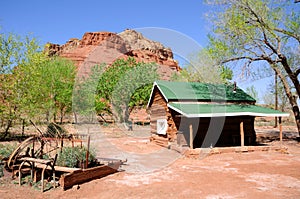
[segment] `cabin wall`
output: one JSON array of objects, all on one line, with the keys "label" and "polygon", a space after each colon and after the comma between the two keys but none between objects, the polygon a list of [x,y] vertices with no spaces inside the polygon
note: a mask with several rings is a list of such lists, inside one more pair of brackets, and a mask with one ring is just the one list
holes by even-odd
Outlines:
[{"label": "cabin wall", "polygon": [[[189,146],[190,134],[190,126],[192,123],[193,131],[193,147],[196,148],[215,146],[241,146],[240,133],[240,122],[244,122],[244,145],[254,145],[256,142],[256,134],[254,128],[254,117],[245,116],[235,117],[225,117],[203,118],[186,118],[173,110],[167,107],[167,103],[157,87],[153,89],[152,100],[149,106],[150,114],[151,135],[150,140],[162,146],[167,146],[171,143],[176,143],[182,146],[184,145]],[[161,135],[157,134],[157,119],[166,119],[168,126],[166,135]]]},{"label": "cabin wall", "polygon": [[[157,88],[155,88],[153,96],[153,100],[151,105],[150,108],[150,117],[151,133],[151,137],[150,139],[158,144],[165,146],[169,146],[168,145],[169,142],[173,142],[176,138],[177,130],[175,123],[168,107],[167,108],[167,103]],[[157,120],[159,119],[166,119],[167,121],[168,127],[166,135],[158,135],[157,132]]]}]

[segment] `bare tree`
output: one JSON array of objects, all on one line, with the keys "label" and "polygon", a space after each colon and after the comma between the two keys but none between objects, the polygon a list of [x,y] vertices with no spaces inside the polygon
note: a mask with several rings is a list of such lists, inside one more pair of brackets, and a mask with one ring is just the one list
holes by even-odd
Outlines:
[{"label": "bare tree", "polygon": [[[227,0],[229,1],[214,0],[209,3],[217,4],[220,11],[220,5],[223,5],[221,11],[212,14],[211,19],[214,25],[214,33],[210,38],[210,52],[218,59],[220,64],[228,64],[234,62],[241,65],[244,70],[251,70],[255,67],[259,67],[266,63],[271,69],[277,73],[293,111],[298,129],[300,134],[300,120],[299,109],[296,98],[300,96],[300,86],[299,82],[300,64],[300,34],[300,19],[299,12],[293,11],[294,7],[288,3],[269,0]],[[295,90],[296,96],[293,95],[293,90]]]}]

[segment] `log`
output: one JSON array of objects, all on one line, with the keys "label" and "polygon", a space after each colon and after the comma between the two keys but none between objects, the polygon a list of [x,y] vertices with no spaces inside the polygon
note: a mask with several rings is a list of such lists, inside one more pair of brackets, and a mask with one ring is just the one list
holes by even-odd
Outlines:
[{"label": "log", "polygon": [[[61,172],[70,173],[76,171],[81,170],[81,168],[74,168],[59,166],[54,166],[54,170],[57,171]],[[38,168],[44,168],[45,164],[37,163],[35,163],[35,167]],[[48,170],[49,170],[53,169],[50,167],[45,168]]]},{"label": "log", "polygon": [[154,135],[156,136],[151,136],[150,139],[150,141],[155,143],[156,144],[160,146],[167,147],[168,145],[168,139],[160,136]]},{"label": "log", "polygon": [[150,137],[152,138],[151,139],[155,140],[154,139],[156,140],[167,141],[168,141],[168,138],[162,136],[154,135]]},{"label": "log", "polygon": [[163,147],[167,147],[168,146],[168,142],[164,142],[157,140],[153,140],[154,143],[158,145]]},{"label": "log", "polygon": [[117,172],[117,170],[113,168],[106,165],[101,165],[103,166],[100,166],[83,170],[80,170],[74,171],[71,173],[66,174],[62,175],[62,176],[59,181],[61,186],[64,189],[62,190],[66,190],[73,187],[75,185],[81,184],[89,181],[103,177]]},{"label": "log", "polygon": [[76,171],[81,170],[80,168],[74,168],[59,166],[54,166],[55,171],[57,171],[69,173]]},{"label": "log", "polygon": [[52,160],[40,159],[28,157],[24,157],[19,160],[26,161],[42,164],[49,164],[53,161]]}]

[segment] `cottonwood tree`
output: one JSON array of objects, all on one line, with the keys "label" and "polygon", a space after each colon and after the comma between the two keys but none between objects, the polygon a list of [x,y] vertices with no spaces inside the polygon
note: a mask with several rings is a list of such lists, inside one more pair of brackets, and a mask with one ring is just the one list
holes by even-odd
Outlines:
[{"label": "cottonwood tree", "polygon": [[[72,107],[74,115],[75,123],[79,123],[78,117],[81,116],[81,119],[85,119],[89,122],[93,122],[94,118],[97,113],[101,116],[102,112],[110,112],[109,106],[104,99],[97,94],[97,88],[99,80],[105,69],[105,63],[100,65],[96,65],[91,68],[91,72],[88,76],[76,77],[73,93],[73,102]],[[107,84],[109,81],[107,79]]]},{"label": "cottonwood tree", "polygon": [[57,122],[57,116],[60,115],[60,122],[62,123],[65,114],[71,111],[72,103],[72,95],[75,76],[75,66],[71,61],[57,57],[49,57],[42,51],[33,51],[33,53],[29,56],[27,61],[14,68],[13,73],[12,73],[15,95],[10,99],[16,102],[16,111],[21,118],[26,119],[32,119],[36,118],[39,119],[44,116],[46,122],[51,122],[49,121]]},{"label": "cottonwood tree", "polygon": [[228,81],[232,79],[233,73],[233,72],[230,68],[223,65],[218,65],[215,60],[212,53],[207,49],[204,48],[199,52],[193,54],[189,56],[188,60],[188,64],[178,73],[177,72],[172,74],[171,80],[176,81],[201,82],[204,83],[228,83]]},{"label": "cottonwood tree", "polygon": [[[285,93],[284,88],[282,84],[278,84],[276,89],[276,85],[274,85],[273,81],[268,84],[268,92],[266,92],[264,96],[263,96],[265,104],[269,105],[270,107],[275,108],[276,101],[275,99],[277,94],[277,109],[282,111],[283,112],[289,109],[291,109],[287,96]],[[296,94],[294,93],[293,93],[294,95]],[[289,83],[290,85],[290,82]]]},{"label": "cottonwood tree", "polygon": [[257,102],[259,98],[258,97],[258,93],[255,87],[253,85],[251,86],[246,88],[246,93],[250,95],[252,97],[253,97]]},{"label": "cottonwood tree", "polygon": [[112,107],[117,117],[118,121],[128,123],[129,115],[133,107],[138,106],[146,106],[148,102],[150,96],[153,83],[159,77],[157,73],[157,69],[156,65],[152,64],[139,63],[135,63],[134,67],[127,69],[124,73],[120,78],[115,86],[111,96]]},{"label": "cottonwood tree", "polygon": [[22,98],[22,90],[20,87],[20,83],[24,77],[21,75],[15,75],[16,68],[27,63],[40,48],[38,44],[37,40],[29,35],[22,37],[18,35],[10,33],[8,34],[0,33],[0,73],[1,77],[0,90],[0,100],[1,98],[0,112],[1,128],[4,132],[3,137],[7,135],[12,124],[14,120],[20,118],[20,114],[19,109]]},{"label": "cottonwood tree", "polygon": [[[44,96],[44,101],[47,101],[49,105],[45,111],[48,113],[52,113],[53,121],[63,123],[64,116],[68,113],[70,113],[72,109],[72,95],[76,72],[76,68],[73,62],[69,60],[63,58],[57,57],[51,57],[38,68],[38,72],[40,80],[40,84],[44,89],[44,91],[40,91],[39,94]],[[57,116],[59,115],[59,121],[57,117]]]},{"label": "cottonwood tree", "polygon": [[51,117],[56,123],[56,115],[60,115],[60,122],[62,122],[64,115],[71,110],[72,95],[75,73],[75,65],[69,61],[56,57],[48,57],[47,55],[34,37],[28,36],[23,37],[12,34],[1,34],[0,36],[0,76],[1,80],[0,87],[0,98],[1,102],[0,109],[1,131],[2,129],[4,138],[7,134],[14,121],[21,120],[27,120],[35,118],[40,120],[42,115],[46,115],[46,119],[49,123]]},{"label": "cottonwood tree", "polygon": [[[241,71],[252,71],[258,67],[263,67],[264,63],[277,73],[284,88],[285,93],[291,105],[298,129],[300,134],[300,122],[299,109],[296,99],[300,94],[300,86],[299,82],[300,64],[299,56],[300,42],[300,19],[299,12],[295,11],[298,5],[288,1],[256,0],[209,0],[208,3],[217,7],[209,16],[213,26],[213,33],[210,37],[210,43],[208,49],[218,61],[219,64],[232,65],[234,64],[242,66]],[[292,94],[295,89],[296,97]],[[290,80],[291,86],[288,84]]]},{"label": "cottonwood tree", "polygon": [[95,114],[99,115],[101,117],[106,114],[111,115],[113,119],[119,122],[127,122],[131,109],[135,106],[146,106],[150,95],[153,82],[159,78],[157,72],[157,68],[154,64],[138,63],[133,57],[129,57],[126,59],[118,59],[108,67],[105,64],[92,66],[90,75],[82,78],[76,83],[75,87],[73,101],[73,108],[76,117],[78,114],[87,120],[91,122]]}]

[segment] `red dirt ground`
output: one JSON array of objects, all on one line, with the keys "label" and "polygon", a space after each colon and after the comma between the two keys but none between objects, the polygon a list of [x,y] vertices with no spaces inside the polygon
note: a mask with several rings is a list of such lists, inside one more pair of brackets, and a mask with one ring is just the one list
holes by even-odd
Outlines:
[{"label": "red dirt ground", "polygon": [[[284,139],[283,146],[287,147],[287,151],[259,151],[240,153],[233,152],[229,153],[223,153],[210,155],[202,159],[190,159],[183,157],[178,159],[170,165],[155,172],[141,174],[124,172],[119,172],[72,188],[66,191],[61,190],[60,188],[52,189],[43,193],[26,185],[20,186],[12,183],[12,181],[5,178],[0,179],[0,198],[49,198],[53,199],[58,198],[152,198],[205,198],[209,199],[220,198],[230,199],[235,198],[300,198],[300,144],[292,139]],[[134,151],[145,153],[147,150],[152,151],[158,148],[147,142],[138,142],[122,137],[115,140],[115,145],[121,145],[123,141],[122,150]],[[278,146],[281,144],[277,141],[274,141],[268,144]]]}]

